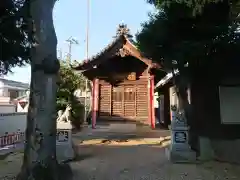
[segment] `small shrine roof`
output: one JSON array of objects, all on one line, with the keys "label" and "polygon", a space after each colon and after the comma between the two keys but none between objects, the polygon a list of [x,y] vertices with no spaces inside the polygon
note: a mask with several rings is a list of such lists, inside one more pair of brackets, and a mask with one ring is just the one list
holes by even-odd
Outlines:
[{"label": "small shrine roof", "polygon": [[118,55],[125,56],[120,53],[124,53],[121,51],[131,51],[129,54],[144,62],[145,64],[150,65],[154,68],[158,68],[162,67],[157,63],[152,63],[154,62],[150,59],[145,57],[138,49],[134,44],[134,41],[132,40],[132,36],[130,33],[130,31],[125,24],[120,24],[117,29],[116,35],[112,41],[101,51],[95,55],[89,58],[84,60],[76,66],[72,67],[73,69],[81,71],[85,71],[89,69],[95,68],[96,66],[100,64],[104,61],[109,59],[114,56]]}]

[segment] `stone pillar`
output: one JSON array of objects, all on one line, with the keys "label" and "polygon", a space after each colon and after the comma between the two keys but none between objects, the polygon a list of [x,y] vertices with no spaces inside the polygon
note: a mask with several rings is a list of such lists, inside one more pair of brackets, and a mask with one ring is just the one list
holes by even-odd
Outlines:
[{"label": "stone pillar", "polygon": [[189,128],[187,124],[185,122],[183,118],[184,118],[184,115],[179,114],[176,106],[172,106],[171,109],[172,120],[171,123],[171,142],[170,147],[166,149],[166,154],[169,160],[176,163],[179,162],[194,162],[196,159],[196,153],[193,151],[191,149],[188,143],[189,137],[188,132]]},{"label": "stone pillar", "polygon": [[59,121],[57,123],[57,132],[56,145],[56,149],[57,159],[59,163],[70,160],[74,159],[76,155],[74,151],[72,137],[72,127],[71,122],[67,122]]}]

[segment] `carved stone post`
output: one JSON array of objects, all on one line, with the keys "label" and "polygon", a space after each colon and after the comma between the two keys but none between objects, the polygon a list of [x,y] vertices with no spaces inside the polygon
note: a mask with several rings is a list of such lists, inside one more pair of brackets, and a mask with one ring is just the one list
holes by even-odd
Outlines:
[{"label": "carved stone post", "polygon": [[178,112],[177,106],[173,105],[171,108],[172,121],[171,122],[171,144],[169,150],[167,147],[166,152],[166,154],[171,162],[191,162],[196,160],[196,153],[193,151],[191,149],[188,143],[189,136],[188,132],[189,128],[186,122],[186,119],[184,113]]}]

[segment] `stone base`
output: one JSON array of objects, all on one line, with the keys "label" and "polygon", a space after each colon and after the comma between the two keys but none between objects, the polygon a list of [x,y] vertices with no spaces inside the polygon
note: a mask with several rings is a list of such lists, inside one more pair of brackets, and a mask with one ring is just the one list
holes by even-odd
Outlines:
[{"label": "stone base", "polygon": [[198,160],[203,161],[210,161],[214,159],[214,151],[213,151],[210,139],[203,137],[199,137],[200,153],[200,157],[199,155]]},{"label": "stone base", "polygon": [[191,149],[175,150],[171,148],[166,148],[165,151],[167,157],[169,161],[173,162],[174,163],[188,163],[195,162],[196,160],[196,152],[192,151]]},{"label": "stone base", "polygon": [[207,137],[201,137],[199,138],[200,144],[200,153],[199,160],[202,161],[207,161],[216,160],[230,163],[239,164],[240,164],[240,158],[239,154],[240,150],[240,139],[230,139],[226,140],[222,139],[211,139]]},{"label": "stone base", "polygon": [[71,145],[57,145],[56,148],[56,153],[58,162],[61,163],[67,161],[73,160],[74,159],[76,155],[73,148],[73,145],[69,146]]}]

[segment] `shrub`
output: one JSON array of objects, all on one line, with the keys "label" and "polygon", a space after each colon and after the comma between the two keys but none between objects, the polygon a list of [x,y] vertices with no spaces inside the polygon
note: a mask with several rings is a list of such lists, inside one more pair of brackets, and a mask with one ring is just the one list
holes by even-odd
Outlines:
[{"label": "shrub", "polygon": [[70,104],[72,108],[71,115],[71,119],[72,123],[75,127],[76,128],[80,128],[80,126],[83,122],[84,116],[84,105],[78,100],[74,94],[74,92],[78,89],[84,90],[85,89],[84,84],[85,86],[85,78],[80,74],[78,74],[72,70],[70,66],[68,66],[65,62],[61,62],[61,66],[59,74],[59,87],[57,93],[57,111],[61,110],[65,110],[67,105]]}]

